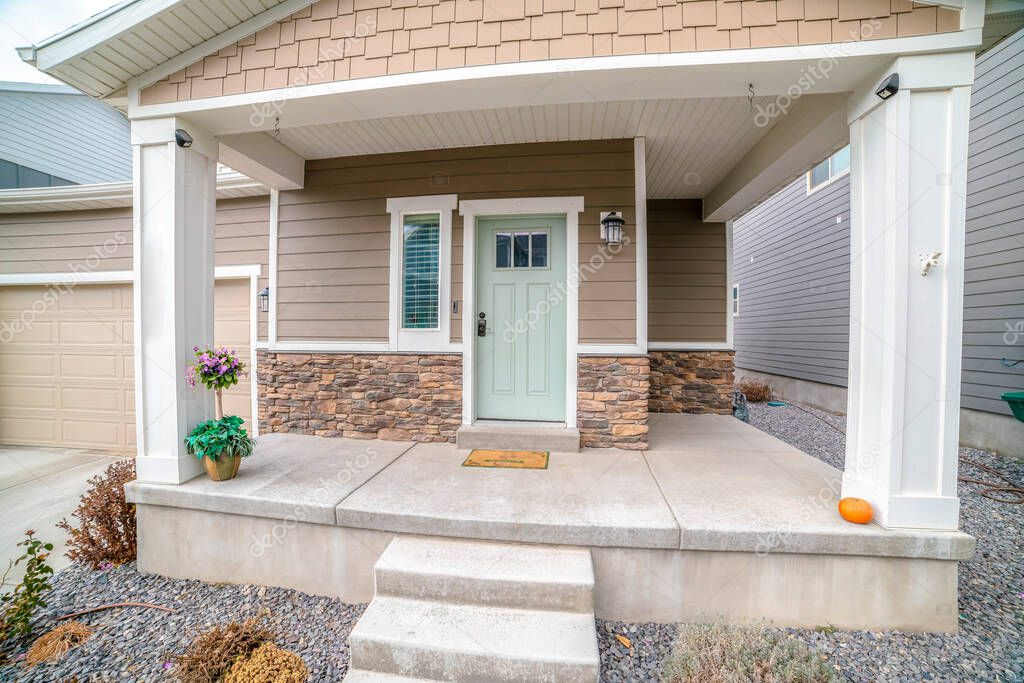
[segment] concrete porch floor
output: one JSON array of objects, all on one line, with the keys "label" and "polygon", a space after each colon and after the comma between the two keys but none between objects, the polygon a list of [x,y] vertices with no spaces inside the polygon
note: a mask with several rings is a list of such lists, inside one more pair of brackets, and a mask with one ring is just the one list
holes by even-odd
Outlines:
[{"label": "concrete porch floor", "polygon": [[585,449],[578,453],[552,453],[548,470],[483,469],[460,466],[470,451],[452,445],[323,438],[276,433],[261,437],[254,455],[245,461],[236,480],[217,483],[203,476],[179,486],[132,483],[128,497],[137,503],[390,532],[537,543],[606,547],[880,556],[950,560],[967,559],[973,554],[974,538],[959,532],[885,529],[876,524],[863,526],[846,523],[836,513],[840,473],[832,467],[728,415],[652,415],[650,450]]},{"label": "concrete porch floor", "polygon": [[202,476],[179,486],[131,483],[128,498],[137,504],[140,570],[173,577],[282,586],[335,597],[350,603],[367,602],[375,596],[374,567],[394,538],[417,536],[544,544],[589,550],[594,565],[594,612],[601,618],[628,621],[769,621],[782,625],[955,632],[957,625],[957,562],[973,555],[974,539],[964,533],[888,529],[844,523],[836,513],[839,471],[730,416],[657,415],[652,418],[651,447],[646,452],[597,449],[551,454],[548,470],[486,469],[460,466],[468,452],[453,445],[331,439],[285,434],[265,435],[234,481],[216,483]]}]

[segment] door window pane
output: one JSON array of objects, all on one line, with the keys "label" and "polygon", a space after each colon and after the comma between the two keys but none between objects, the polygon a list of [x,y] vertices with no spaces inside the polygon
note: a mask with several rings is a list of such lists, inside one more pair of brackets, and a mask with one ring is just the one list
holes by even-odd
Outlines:
[{"label": "door window pane", "polygon": [[440,216],[436,214],[406,215],[403,226],[403,273],[402,326],[406,329],[433,329],[439,326],[439,296]]},{"label": "door window pane", "polygon": [[495,248],[496,248],[495,263],[496,268],[507,268],[511,266],[511,234],[499,233],[496,235]]},{"label": "door window pane", "polygon": [[532,233],[531,238],[531,266],[537,268],[543,268],[548,266],[548,235],[545,233]]},{"label": "door window pane", "polygon": [[530,263],[529,258],[529,245],[530,237],[529,233],[519,233],[514,235],[513,263],[515,268],[522,268],[529,267]]}]

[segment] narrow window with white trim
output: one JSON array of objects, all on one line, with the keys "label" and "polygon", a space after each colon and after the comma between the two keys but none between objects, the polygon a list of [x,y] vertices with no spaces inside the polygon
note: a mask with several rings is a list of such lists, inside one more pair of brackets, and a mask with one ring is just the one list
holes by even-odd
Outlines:
[{"label": "narrow window with white trim", "polygon": [[389,348],[398,351],[441,351],[450,349],[450,321],[451,243],[452,213],[457,201],[455,194],[387,199],[387,209],[391,216],[389,295]]},{"label": "narrow window with white trim", "polygon": [[735,318],[739,315],[739,284],[735,283],[732,288],[732,314]]},{"label": "narrow window with white trim", "polygon": [[850,146],[846,145],[842,148],[810,169],[807,174],[807,194],[810,194],[834,181],[849,172],[850,166]]}]

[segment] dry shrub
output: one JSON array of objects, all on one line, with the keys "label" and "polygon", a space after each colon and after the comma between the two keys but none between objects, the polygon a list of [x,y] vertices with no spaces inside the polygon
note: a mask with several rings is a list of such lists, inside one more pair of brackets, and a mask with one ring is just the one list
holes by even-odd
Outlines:
[{"label": "dry shrub", "polygon": [[175,674],[181,683],[213,683],[221,680],[236,662],[247,657],[264,643],[273,639],[274,635],[258,618],[250,618],[241,622],[231,622],[213,627],[197,636],[186,652],[176,658]]},{"label": "dry shrub", "polygon": [[46,662],[58,660],[73,648],[85,642],[94,633],[94,629],[89,626],[78,621],[69,621],[54,628],[37,638],[28,651],[25,658],[26,663],[31,666]]},{"label": "dry shrub", "polygon": [[302,658],[293,652],[281,649],[272,643],[265,643],[253,652],[251,656],[237,661],[231,668],[224,679],[224,683],[304,683],[308,680],[309,672]]},{"label": "dry shrub", "polygon": [[771,400],[772,394],[772,389],[770,384],[764,381],[751,379],[745,379],[740,382],[740,389],[749,402],[762,402]]},{"label": "dry shrub", "polygon": [[57,526],[69,534],[67,558],[97,570],[105,563],[118,565],[134,561],[137,553],[135,507],[126,501],[124,485],[136,478],[134,459],[128,458],[111,464],[102,475],[95,476],[88,481],[93,486],[81,497],[79,506],[72,515],[78,519],[78,528],[73,528],[65,518]]},{"label": "dry shrub", "polygon": [[673,650],[664,665],[664,680],[668,683],[833,683],[839,679],[824,658],[813,652],[802,641],[781,632],[752,627],[733,627],[715,624],[681,625]]}]

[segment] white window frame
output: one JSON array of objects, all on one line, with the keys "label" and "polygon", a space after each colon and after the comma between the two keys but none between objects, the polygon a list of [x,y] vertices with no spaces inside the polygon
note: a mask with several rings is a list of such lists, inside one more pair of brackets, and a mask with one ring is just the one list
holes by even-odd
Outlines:
[{"label": "white window frame", "polygon": [[731,295],[731,309],[733,317],[738,317],[740,312],[740,286],[738,282],[733,284]]},{"label": "white window frame", "polygon": [[[850,170],[850,166],[838,173],[832,173],[832,166],[833,160],[837,154],[850,145],[848,144],[831,154],[825,159],[813,165],[806,173],[806,194],[810,195],[830,185],[839,179],[849,174]],[[827,179],[819,184],[812,186],[811,181],[812,169],[824,162],[828,162],[829,168],[829,175]]]},{"label": "white window frame", "polygon": [[[452,249],[452,214],[457,205],[457,194],[391,198],[387,199],[387,211],[390,215],[389,290],[389,350],[401,352],[435,352],[452,350],[451,337],[451,271]],[[401,326],[402,288],[404,237],[404,220],[406,215],[438,213],[440,229],[439,240],[438,327],[428,329],[416,328],[408,329]]]}]

